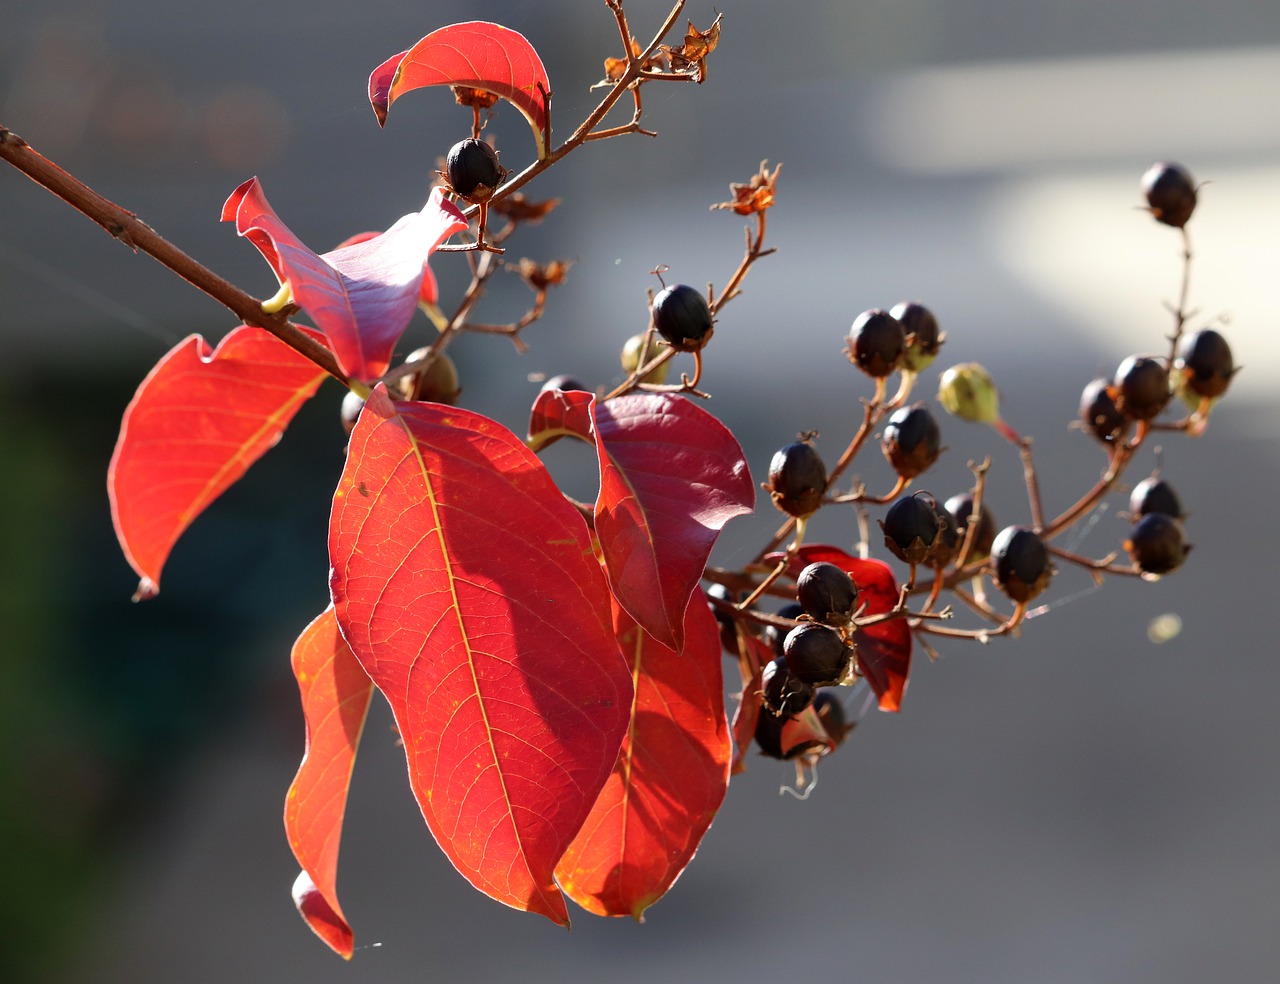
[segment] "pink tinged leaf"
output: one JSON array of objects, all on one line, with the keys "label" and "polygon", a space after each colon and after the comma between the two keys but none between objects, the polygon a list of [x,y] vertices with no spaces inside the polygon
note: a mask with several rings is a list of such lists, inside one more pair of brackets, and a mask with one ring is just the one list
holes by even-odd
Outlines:
[{"label": "pink tinged leaf", "polygon": [[443,200],[441,189],[435,189],[421,211],[403,217],[381,235],[319,255],[303,244],[280,220],[267,201],[256,177],[236,188],[223,207],[222,220],[235,222],[237,233],[255,243],[281,282],[288,281],[293,299],[324,332],[344,372],[355,379],[370,382],[385,373],[396,344],[417,307],[428,257],[445,238],[467,227],[466,220],[454,205]]},{"label": "pink tinged leaf", "polygon": [[[429,265],[424,265],[422,284],[419,295],[419,304],[434,305],[438,299],[438,286],[437,281]],[[372,240],[382,234],[373,230],[353,235],[344,240],[338,245],[337,249],[355,245]]]},{"label": "pink tinged leaf", "polygon": [[[905,619],[893,619],[870,627],[857,629],[854,636],[858,651],[858,667],[878,697],[880,710],[897,712],[900,708],[909,677],[913,636]],[[833,546],[814,544],[801,547],[792,561],[791,572],[794,577],[809,563],[829,562],[850,574],[859,590],[859,602],[867,604],[863,615],[876,615],[892,611],[897,605],[899,590],[890,567],[881,561],[855,557]]]},{"label": "pink tinged leaf", "polygon": [[692,858],[724,798],[729,779],[731,744],[724,708],[718,625],[699,589],[690,600],[686,613],[684,650],[677,652],[655,641],[615,604],[614,617],[618,638],[632,670],[636,693],[631,726],[611,776],[582,828],[557,867],[557,877],[566,894],[589,911],[600,915],[641,917],[645,909],[667,892]]},{"label": "pink tinged leaf", "polygon": [[299,686],[306,727],[306,752],[286,798],[284,818],[287,838],[302,871],[292,890],[300,913],[315,933],[344,958],[351,959],[354,937],[336,897],[336,878],[339,844],[353,765],[374,686],[340,634],[332,606],[306,627],[293,646],[292,667]]},{"label": "pink tinged leaf", "polygon": [[541,913],[561,924],[569,919],[552,874],[612,770],[627,725],[632,698],[630,675],[612,631],[609,591],[582,518],[564,498],[533,453],[503,426],[469,411],[426,403],[392,403],[380,385],[369,398],[351,438],[346,466],[335,496],[330,532],[331,584],[337,618],[354,653],[391,705],[405,746],[412,788],[430,830],[454,865],[476,888],[512,907]]},{"label": "pink tinged leaf", "polygon": [[453,85],[485,90],[510,102],[524,115],[532,127],[540,160],[546,157],[545,133],[547,124],[547,103],[551,89],[544,66],[535,49],[523,35],[497,24],[481,21],[473,21],[444,27],[430,33],[408,50],[389,59],[374,70],[369,79],[369,98],[380,126],[384,125],[390,105],[403,94],[412,90],[433,85]]},{"label": "pink tinged leaf", "polygon": [[753,511],[755,492],[742,450],[730,432],[717,419],[689,400],[666,394],[634,394],[598,404],[590,394],[552,391],[540,395],[531,417],[530,438],[537,444],[564,434],[594,441],[600,465],[600,490],[595,506],[596,528],[612,590],[622,606],[654,639],[675,650],[681,647],[684,613],[721,529],[733,517]]},{"label": "pink tinged leaf", "polygon": [[135,600],[151,599],[159,592],[160,572],[175,542],[193,520],[278,441],[298,408],[313,395],[327,373],[262,329],[240,326],[228,334],[213,351],[199,335],[189,336],[161,359],[144,380],[126,410],[108,473],[108,490],[115,529],[124,554],[141,579]]}]

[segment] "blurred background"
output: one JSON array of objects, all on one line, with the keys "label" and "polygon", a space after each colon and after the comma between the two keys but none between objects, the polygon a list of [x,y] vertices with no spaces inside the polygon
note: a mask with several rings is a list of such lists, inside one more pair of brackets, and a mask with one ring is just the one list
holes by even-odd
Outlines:
[{"label": "blurred background", "polygon": [[[1033,436],[1047,510],[1063,509],[1098,477],[1104,457],[1070,422],[1083,386],[1130,354],[1162,352],[1180,276],[1178,235],[1138,211],[1140,174],[1156,159],[1180,160],[1205,184],[1192,226],[1194,324],[1222,326],[1244,368],[1204,438],[1143,450],[1133,482],[1160,465],[1190,511],[1187,567],[1154,585],[1113,578],[1102,591],[1066,569],[1019,640],[943,646],[938,663],[919,657],[901,715],[867,712],[805,803],[779,794],[791,767],[754,756],[686,874],[642,925],[579,915],[570,934],[481,898],[451,869],[416,814],[385,707],[373,708],[345,824],[340,893],[361,947],[348,967],[309,933],[288,896],[296,870],[279,818],[304,738],[287,652],[298,631],[325,606],[328,496],[343,461],[337,386],[324,386],[278,447],[194,524],[173,553],[158,600],[130,605],[135,579],[114,541],[103,481],[122,410],[151,364],[189,332],[220,339],[235,323],[223,309],[9,169],[0,174],[0,561],[0,979],[38,982],[475,981],[832,980],[875,982],[1268,982],[1280,979],[1280,667],[1272,622],[1278,537],[1266,499],[1278,480],[1280,208],[1280,7],[1272,0],[1084,0],[1071,4],[993,0],[873,0],[788,4],[741,0],[728,6],[706,84],[646,87],[646,123],[662,135],[609,140],[576,153],[527,190],[565,204],[512,243],[512,255],[575,261],[519,357],[505,341],[474,335],[454,346],[467,405],[521,430],[540,374],[571,373],[593,386],[618,380],[617,349],[642,327],[655,264],[686,283],[726,282],[743,249],[738,217],[706,211],[766,160],[785,162],[768,228],[774,247],[721,318],[703,382],[762,479],[773,450],[809,429],[831,461],[848,440],[871,388],[843,359],[840,340],[859,311],[914,297],[932,307],[950,337],[921,395],[949,363],[982,360],[1002,386],[1005,419]],[[0,7],[0,123],[246,290],[267,297],[276,283],[255,250],[216,220],[227,193],[253,173],[293,231],[319,250],[420,207],[438,157],[467,132],[470,116],[440,90],[412,94],[379,132],[364,95],[368,71],[430,30],[458,20],[493,19],[526,33],[548,65],[560,138],[594,105],[602,61],[621,47],[603,3],[367,0],[355,6],[237,0],[177,7],[148,0],[17,0]],[[967,459],[994,456],[989,502],[1002,524],[1028,520],[1015,454],[984,428],[944,419],[945,455],[923,484],[944,497],[969,486]],[[1119,547],[1127,527],[1119,494],[1068,544],[1096,557]],[[715,560],[741,564],[778,523],[769,506],[725,532]],[[489,126],[509,167],[534,153],[525,121],[506,107]],[[518,318],[530,296],[516,277],[498,277],[481,310],[490,322]],[[627,0],[636,34],[647,38],[668,9],[654,0]],[[856,536],[851,514],[824,516],[813,536],[848,546]],[[463,262],[434,262],[446,301],[464,286]],[[891,482],[874,449],[857,466],[873,490]],[[569,449],[552,464],[572,484],[588,462]],[[1172,612],[1181,634],[1153,643],[1148,626]],[[404,352],[432,337],[422,319],[405,335]],[[705,29],[717,9],[694,1],[686,14]]]}]

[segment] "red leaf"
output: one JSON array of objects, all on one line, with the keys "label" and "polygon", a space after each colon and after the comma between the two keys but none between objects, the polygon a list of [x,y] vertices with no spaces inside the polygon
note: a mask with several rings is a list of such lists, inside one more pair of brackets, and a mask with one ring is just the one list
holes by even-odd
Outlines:
[{"label": "red leaf", "polygon": [[485,90],[511,102],[528,120],[533,130],[540,160],[547,154],[544,138],[547,121],[547,102],[551,90],[545,69],[536,51],[523,35],[497,24],[481,21],[473,21],[440,28],[424,37],[411,48],[389,59],[372,72],[369,83],[369,97],[380,126],[384,125],[390,105],[405,92],[432,85],[455,85]]},{"label": "red leaf", "polygon": [[353,951],[353,935],[336,897],[336,873],[340,838],[351,773],[373,690],[372,682],[341,637],[332,606],[303,630],[292,650],[292,668],[299,685],[307,732],[305,754],[286,798],[284,819],[289,844],[303,870],[293,888],[296,905],[309,926],[334,950],[349,960]]},{"label": "red leaf", "polygon": [[732,517],[753,511],[755,493],[745,458],[735,438],[717,419],[687,399],[665,394],[637,394],[599,403],[589,393],[550,391],[539,396],[531,418],[530,438],[539,444],[566,434],[594,441],[600,465],[600,490],[595,506],[595,523],[613,593],[623,607],[654,639],[675,650],[681,647],[685,610],[720,531]]},{"label": "red leaf", "polygon": [[108,490],[117,537],[130,564],[141,577],[135,600],[153,598],[159,591],[160,572],[176,540],[192,520],[277,442],[300,405],[312,396],[327,373],[262,329],[242,326],[231,331],[213,351],[199,335],[191,335],[164,356],[143,381],[126,411],[108,473]]},{"label": "red leaf", "polygon": [[282,284],[288,280],[292,298],[326,335],[343,371],[355,379],[368,382],[385,373],[395,346],[416,309],[428,256],[449,236],[467,227],[467,222],[455,206],[443,200],[441,189],[435,189],[421,211],[404,216],[383,234],[318,256],[282,222],[268,203],[256,177],[236,188],[223,207],[222,220],[235,222],[238,234],[249,239],[263,254]]},{"label": "red leaf", "polygon": [[411,785],[429,827],[454,865],[475,887],[503,903],[568,924],[567,910],[553,879],[554,867],[580,827],[613,767],[629,717],[633,688],[612,629],[608,589],[585,524],[525,444],[500,425],[470,411],[427,403],[392,403],[380,385],[369,398],[351,438],[346,466],[335,497],[330,535],[331,587],[344,638],[391,706],[407,751]]},{"label": "red leaf", "polygon": [[[859,668],[878,697],[881,711],[899,711],[905,690],[910,667],[912,636],[905,619],[895,619],[867,628],[858,628],[855,633]],[[833,546],[815,544],[801,546],[792,562],[790,573],[794,576],[810,563],[829,562],[850,574],[859,590],[859,602],[867,604],[863,615],[877,615],[890,611],[897,605],[899,590],[890,567],[881,561],[854,557]]]},{"label": "red leaf", "polygon": [[[419,304],[434,305],[438,299],[438,285],[433,273],[428,265],[424,263],[422,284],[419,294]],[[344,240],[338,245],[338,249],[370,241],[382,234],[373,230],[353,235]]]},{"label": "red leaf", "polygon": [[565,892],[588,911],[601,915],[631,916],[641,922],[643,911],[669,889],[692,858],[722,801],[728,785],[731,745],[724,711],[719,629],[701,590],[689,600],[686,614],[684,651],[677,652],[657,643],[615,604],[614,620],[618,638],[631,667],[636,691],[631,727],[609,780],[578,835],[557,867],[557,877]]}]

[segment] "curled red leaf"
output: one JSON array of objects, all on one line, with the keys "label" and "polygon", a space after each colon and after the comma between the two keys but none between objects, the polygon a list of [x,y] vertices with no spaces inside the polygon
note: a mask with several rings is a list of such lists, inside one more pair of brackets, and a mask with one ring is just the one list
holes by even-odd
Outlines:
[{"label": "curled red leaf", "polygon": [[353,379],[369,382],[385,373],[395,346],[417,307],[428,257],[447,237],[468,227],[466,219],[454,205],[444,200],[442,190],[435,188],[421,211],[403,216],[383,234],[319,255],[309,248],[279,219],[267,200],[256,177],[241,184],[226,201],[222,214],[223,221],[234,221],[238,234],[250,240],[261,251],[282,284],[288,281],[293,301],[307,313],[327,338],[344,372]]},{"label": "curled red leaf", "polygon": [[524,115],[532,127],[540,159],[547,155],[545,139],[550,86],[544,66],[535,49],[522,34],[500,25],[482,21],[473,21],[443,27],[427,35],[406,51],[391,57],[374,70],[369,79],[369,98],[380,126],[384,125],[390,105],[407,91],[434,85],[464,86],[493,93],[511,103]]},{"label": "curled red leaf", "polygon": [[228,334],[213,351],[200,335],[189,336],[163,357],[142,382],[125,412],[108,472],[108,490],[114,526],[124,554],[141,579],[135,600],[145,600],[158,594],[161,570],[175,542],[193,520],[268,450],[276,444],[299,407],[312,396],[327,373],[262,329],[240,326]]}]

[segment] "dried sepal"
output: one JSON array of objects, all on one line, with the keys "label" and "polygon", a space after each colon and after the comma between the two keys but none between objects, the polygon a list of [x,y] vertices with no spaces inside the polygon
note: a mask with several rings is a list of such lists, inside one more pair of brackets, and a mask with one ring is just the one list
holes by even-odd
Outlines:
[{"label": "dried sepal", "polygon": [[518,270],[519,274],[531,288],[537,291],[543,291],[549,287],[563,283],[568,270],[572,265],[573,261],[553,260],[546,264],[540,264],[530,258],[523,258],[519,261]]},{"label": "dried sepal", "polygon": [[490,211],[514,223],[534,223],[540,221],[562,202],[557,198],[536,202],[528,200],[523,193],[518,192],[490,204]]},{"label": "dried sepal", "polygon": [[729,201],[714,204],[709,207],[713,210],[732,210],[744,216],[763,212],[775,204],[775,187],[776,179],[782,165],[778,164],[771,172],[767,169],[767,160],[763,160],[758,171],[747,184],[731,183],[730,190],[734,197]]},{"label": "dried sepal", "polygon": [[718,14],[714,22],[705,32],[699,30],[690,20],[683,45],[675,47],[663,45],[659,47],[669,58],[673,71],[691,74],[699,84],[706,80],[706,59],[715,50],[719,40],[722,14]]}]

